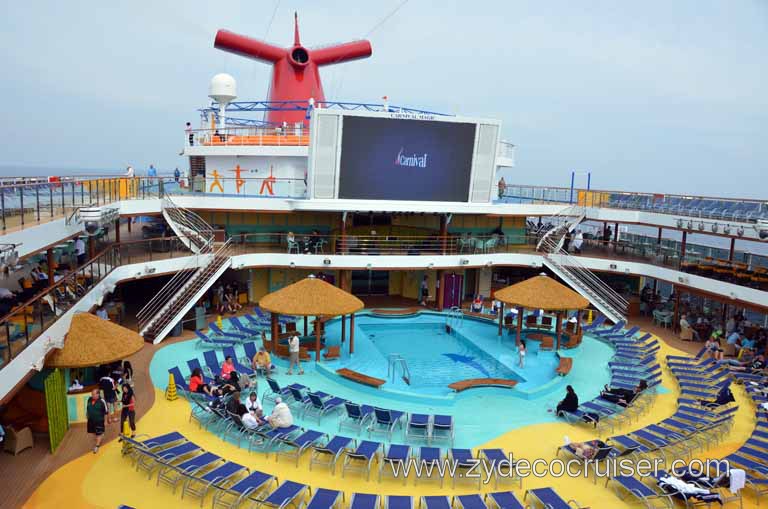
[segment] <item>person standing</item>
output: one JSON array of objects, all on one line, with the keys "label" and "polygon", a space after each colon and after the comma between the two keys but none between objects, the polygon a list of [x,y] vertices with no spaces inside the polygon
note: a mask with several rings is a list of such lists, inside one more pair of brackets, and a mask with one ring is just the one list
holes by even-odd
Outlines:
[{"label": "person standing", "polygon": [[157,171],[155,167],[154,167],[151,163],[147,172],[147,176],[150,177],[157,177]]},{"label": "person standing", "polygon": [[87,426],[87,433],[94,436],[94,441],[93,454],[97,453],[101,443],[105,429],[105,418],[108,412],[106,402],[101,398],[99,389],[95,388],[91,392],[91,397],[88,399],[86,408]]},{"label": "person standing", "polygon": [[[294,365],[297,367],[299,376],[305,373],[301,367],[299,358],[300,350],[300,342],[298,334],[294,334],[288,341],[289,351],[289,367],[287,372],[288,376],[292,374]],[[319,324],[315,325],[319,327]]]},{"label": "person standing", "polygon": [[128,166],[126,170],[125,177],[129,178],[133,178],[135,174],[134,170],[132,166]]},{"label": "person standing", "polygon": [[177,166],[174,171],[174,179],[176,183],[179,183],[180,178],[181,174]]},{"label": "person standing", "polygon": [[425,306],[429,295],[429,291],[428,280],[427,275],[424,275],[420,285],[420,305]]},{"label": "person standing", "polygon": [[135,437],[136,426],[135,425],[135,395],[130,383],[124,383],[122,386],[122,399],[121,397],[122,407],[120,421],[120,432],[124,430],[126,418],[129,422],[129,425],[131,429],[131,438]]},{"label": "person standing", "polygon": [[581,254],[581,250],[583,242],[583,235],[581,231],[582,230],[576,230],[576,234],[573,243],[574,250],[576,254]]},{"label": "person standing", "polygon": [[75,253],[77,258],[77,262],[78,266],[82,265],[85,261],[86,257],[86,252],[85,243],[82,238],[78,237],[75,241]]},{"label": "person standing", "polygon": [[519,360],[519,366],[522,370],[525,366],[526,345],[524,340],[520,340],[520,344],[518,348]]},{"label": "person standing", "polygon": [[117,400],[117,390],[115,382],[113,378],[106,373],[99,381],[99,386],[104,396],[104,401],[108,409],[109,416],[108,421],[110,423],[117,420],[117,418],[113,417],[115,413]]},{"label": "person standing", "polygon": [[193,146],[194,144],[194,135],[191,124],[190,122],[186,122],[185,128],[185,132],[186,132],[189,145],[189,146]]}]

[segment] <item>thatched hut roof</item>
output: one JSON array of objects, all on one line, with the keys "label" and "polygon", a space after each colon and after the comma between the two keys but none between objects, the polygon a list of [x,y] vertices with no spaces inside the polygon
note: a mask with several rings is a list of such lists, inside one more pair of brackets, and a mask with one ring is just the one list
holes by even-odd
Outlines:
[{"label": "thatched hut roof", "polygon": [[46,367],[79,368],[105,364],[123,359],[139,351],[145,345],[142,337],[136,332],[88,313],[77,313],[73,318],[62,349],[55,351],[46,362]]},{"label": "thatched hut roof", "polygon": [[265,296],[258,301],[260,307],[271,312],[288,315],[307,316],[333,316],[349,314],[361,310],[365,304],[359,299],[343,290],[315,277],[308,277]]},{"label": "thatched hut roof", "polygon": [[530,309],[541,309],[553,311],[584,309],[589,306],[589,301],[573,290],[544,274],[534,277],[495,292],[494,298],[508,305],[519,306]]}]

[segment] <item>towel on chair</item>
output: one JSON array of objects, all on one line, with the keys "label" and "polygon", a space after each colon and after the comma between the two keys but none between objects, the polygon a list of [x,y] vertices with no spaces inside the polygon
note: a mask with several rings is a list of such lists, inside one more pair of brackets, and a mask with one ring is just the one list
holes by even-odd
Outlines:
[{"label": "towel on chair", "polygon": [[745,471],[742,469],[730,469],[730,488],[731,493],[736,494],[745,487]]}]

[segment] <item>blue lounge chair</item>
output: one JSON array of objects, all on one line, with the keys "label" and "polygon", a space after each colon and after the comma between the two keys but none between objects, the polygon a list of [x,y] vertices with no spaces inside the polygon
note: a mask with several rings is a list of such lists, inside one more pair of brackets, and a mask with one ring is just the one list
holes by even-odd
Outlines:
[{"label": "blue lounge chair", "polygon": [[452,509],[452,504],[450,499],[446,496],[421,496],[421,507],[427,509]]},{"label": "blue lounge chair", "polygon": [[194,443],[186,441],[178,445],[157,451],[143,451],[137,456],[136,467],[137,470],[143,470],[147,472],[149,478],[151,478],[152,474],[156,468],[165,465],[176,465],[191,456],[201,453],[201,448]]},{"label": "blue lounge chair", "polygon": [[481,495],[475,494],[471,494],[469,495],[462,495],[455,497],[455,501],[459,509],[487,509],[487,506]]},{"label": "blue lounge chair", "polygon": [[378,509],[379,505],[379,495],[375,494],[370,494],[354,493],[351,498],[350,503],[350,509]]},{"label": "blue lounge chair", "polygon": [[503,473],[506,478],[519,482],[522,489],[522,477],[514,473],[514,462],[511,455],[507,455],[503,449],[499,448],[487,448],[478,450],[487,467],[483,469],[491,474],[489,475],[494,478],[494,487],[498,487],[500,473]]},{"label": "blue lounge chair", "polygon": [[226,488],[218,487],[213,496],[212,503],[212,508],[224,507],[228,509],[234,509],[239,507],[247,500],[254,500],[267,486],[271,482],[276,482],[276,478],[272,475],[258,471],[254,471],[247,476],[236,483]]},{"label": "blue lounge chair", "polygon": [[258,507],[264,507],[283,508],[299,500],[309,488],[307,485],[291,481],[285,481],[281,484],[260,503]]},{"label": "blue lounge chair", "polygon": [[344,405],[346,412],[346,418],[342,418],[339,423],[339,428],[340,432],[344,428],[351,429],[360,433],[366,428],[373,416],[374,410],[373,406],[361,405],[347,401]]},{"label": "blue lounge chair", "polygon": [[[383,456],[379,464],[378,480],[380,483],[385,470],[394,477],[396,473],[401,476],[403,480],[403,484],[406,484],[407,479],[402,470],[405,466],[405,462],[410,458],[410,446],[407,445],[391,444]],[[393,466],[395,465],[399,465],[399,467]]]},{"label": "blue lounge chair", "polygon": [[506,492],[502,492],[488,493],[486,496],[486,501],[491,500],[497,509],[525,509],[524,505],[520,502],[513,492],[508,491]]},{"label": "blue lounge chair", "polygon": [[430,436],[430,416],[426,414],[409,414],[406,425],[405,434],[406,439],[410,438],[413,439],[421,439],[428,440]]},{"label": "blue lounge chair", "polygon": [[617,476],[606,481],[606,485],[613,481],[613,490],[622,498],[619,494],[624,493],[632,495],[635,500],[651,508],[654,500],[662,500],[666,507],[674,507],[674,502],[670,495],[659,493],[635,478],[630,476]]},{"label": "blue lounge chair", "polygon": [[251,368],[249,366],[251,362],[245,363],[247,364],[241,363],[241,359],[238,359],[236,352],[233,347],[226,347],[222,350],[225,357],[232,357],[235,366],[235,370],[239,373],[244,374],[251,378],[256,376],[256,372]]},{"label": "blue lounge chair", "polygon": [[607,336],[603,336],[607,339],[614,340],[630,338],[640,330],[640,327],[634,326],[625,332],[617,334],[612,334]]},{"label": "blue lounge chair", "polygon": [[174,495],[178,484],[182,479],[184,475],[193,475],[202,470],[210,467],[215,464],[223,461],[221,457],[215,454],[208,452],[204,453],[184,461],[176,465],[161,465],[158,471],[156,486],[162,482],[171,486]]},{"label": "blue lounge chair", "polygon": [[541,488],[537,489],[531,489],[527,490],[523,499],[527,499],[529,495],[541,505],[549,509],[573,509],[573,507],[580,508],[582,507],[574,500],[566,501],[561,497],[551,488]]},{"label": "blue lounge chair", "polygon": [[269,401],[274,401],[278,397],[286,398],[291,396],[291,389],[306,389],[306,387],[300,384],[295,383],[288,387],[281,388],[277,382],[273,379],[268,377],[266,379],[269,388],[262,394],[262,402]]},{"label": "blue lounge chair", "polygon": [[[256,316],[259,321],[266,321],[267,323],[271,323],[271,315],[264,313],[258,306],[254,308],[254,312]],[[280,323],[287,323],[295,321],[294,317],[284,315],[280,315],[278,319]]]},{"label": "blue lounge chair", "polygon": [[183,442],[187,442],[186,438],[178,432],[172,432],[157,437],[149,438],[141,441],[136,438],[123,437],[123,446],[120,453],[124,456],[128,456],[131,461],[136,462],[141,454],[157,452],[163,449],[169,448]]},{"label": "blue lounge chair", "polygon": [[282,438],[277,441],[276,460],[277,462],[280,456],[283,456],[295,459],[296,466],[298,466],[299,460],[302,454],[323,437],[328,435],[322,432],[313,430],[307,430],[295,438]]},{"label": "blue lounge chair", "polygon": [[210,372],[207,368],[204,369],[197,358],[194,358],[186,361],[191,374],[193,372],[198,368],[203,375],[203,380],[205,384],[210,384],[214,381],[213,378],[215,374]]},{"label": "blue lounge chair", "polygon": [[452,448],[454,441],[454,420],[452,415],[447,415],[435,414],[432,418],[431,432],[430,441],[432,442],[442,440],[447,440]]},{"label": "blue lounge chair", "polygon": [[198,338],[197,347],[216,347],[220,348],[226,346],[233,346],[237,342],[227,339],[223,339],[213,338],[201,332],[202,331],[194,331]]},{"label": "blue lounge chair", "polygon": [[215,351],[211,350],[203,352],[204,361],[209,372],[213,377],[221,373],[221,363],[219,362]]},{"label": "blue lounge chair", "polygon": [[199,477],[194,475],[187,476],[182,489],[182,498],[189,496],[200,498],[201,500],[205,498],[211,489],[216,488],[227,488],[233,484],[238,480],[237,476],[249,470],[245,467],[233,462],[227,462],[209,471]]},{"label": "blue lounge chair", "polygon": [[[441,449],[434,447],[425,446],[419,448],[419,460],[421,464],[425,466],[428,465],[435,467],[442,459]],[[428,471],[422,470],[422,475],[416,477],[415,482],[426,480],[433,480],[427,475]],[[440,486],[443,487],[444,476],[437,475],[437,478],[440,482]],[[434,467],[432,473],[436,471]]]},{"label": "blue lounge chair", "polygon": [[405,412],[384,409],[380,408],[374,408],[374,414],[373,419],[369,428],[369,435],[376,433],[382,433],[386,434],[387,438],[391,441],[392,436],[395,426],[399,424],[402,426],[402,422],[401,420]]},{"label": "blue lounge chair", "polygon": [[[455,489],[456,479],[461,479],[469,482],[473,482],[477,481],[478,489],[480,489],[482,479],[477,470],[477,466],[480,460],[473,455],[471,449],[457,448],[451,448],[449,451],[451,457],[455,463],[456,473],[452,478],[452,484]],[[471,472],[476,472],[475,476],[467,475]]]},{"label": "blue lounge chair", "polygon": [[267,451],[273,448],[278,441],[287,440],[296,435],[300,430],[299,426],[295,425],[291,425],[283,428],[276,428],[265,431],[261,431],[256,433],[262,441],[255,444],[262,450]]},{"label": "blue lounge chair", "polygon": [[239,342],[250,338],[250,335],[246,335],[246,334],[228,331],[225,331],[218,326],[214,321],[208,324],[211,331],[217,336],[228,339],[234,341]]},{"label": "blue lounge chair", "polygon": [[243,315],[248,322],[253,325],[261,327],[269,327],[271,324],[270,318],[262,319],[247,313],[246,313]]},{"label": "blue lounge chair", "polygon": [[592,323],[584,326],[582,328],[583,331],[588,332],[592,331],[596,329],[601,326],[605,322],[606,318],[605,317],[601,315],[596,318]]},{"label": "blue lounge chair", "polygon": [[331,440],[324,445],[312,445],[313,451],[310,458],[309,469],[312,470],[313,465],[321,465],[328,466],[332,474],[335,473],[335,466],[339,458],[353,442],[352,438],[341,436],[334,436]]},{"label": "blue lounge chair", "polygon": [[261,330],[255,329],[248,327],[240,321],[238,317],[232,317],[228,319],[234,326],[237,330],[248,336],[256,336],[261,334]]},{"label": "blue lounge chair", "polygon": [[343,478],[348,471],[354,471],[367,474],[365,479],[370,480],[370,470],[372,462],[376,457],[382,443],[370,441],[362,441],[354,451],[346,451],[342,464],[341,474]]},{"label": "blue lounge chair", "polygon": [[311,414],[317,415],[318,424],[320,422],[323,416],[329,413],[340,409],[345,401],[344,399],[337,397],[333,397],[323,400],[319,394],[310,392],[306,395],[309,399],[309,405],[305,407],[304,415]]},{"label": "blue lounge chair", "polygon": [[594,335],[604,338],[609,335],[616,334],[626,325],[626,321],[620,321],[612,327],[596,331],[592,331]]},{"label": "blue lounge chair", "polygon": [[400,496],[390,495],[385,498],[384,509],[413,509],[413,498],[410,496]]},{"label": "blue lounge chair", "polygon": [[621,339],[614,341],[614,345],[635,345],[639,347],[644,347],[648,345],[654,345],[659,343],[655,340],[649,343],[644,343],[653,336],[651,333],[645,333],[644,335],[635,339],[630,338],[622,340]]},{"label": "blue lounge chair", "polygon": [[182,396],[188,397],[190,390],[185,378],[178,367],[173,367],[168,370],[169,374],[173,375],[174,380],[177,390],[182,392]]},{"label": "blue lounge chair", "polygon": [[342,492],[323,488],[318,488],[304,509],[334,509],[342,499]]}]

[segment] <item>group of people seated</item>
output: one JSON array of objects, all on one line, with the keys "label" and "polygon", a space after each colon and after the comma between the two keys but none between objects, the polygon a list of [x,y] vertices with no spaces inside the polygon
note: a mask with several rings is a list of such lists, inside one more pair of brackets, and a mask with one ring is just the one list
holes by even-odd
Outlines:
[{"label": "group of people seated", "polygon": [[242,304],[239,303],[239,292],[237,283],[224,285],[220,284],[216,289],[216,309],[218,314],[223,314],[227,313],[234,314],[242,309]]}]

